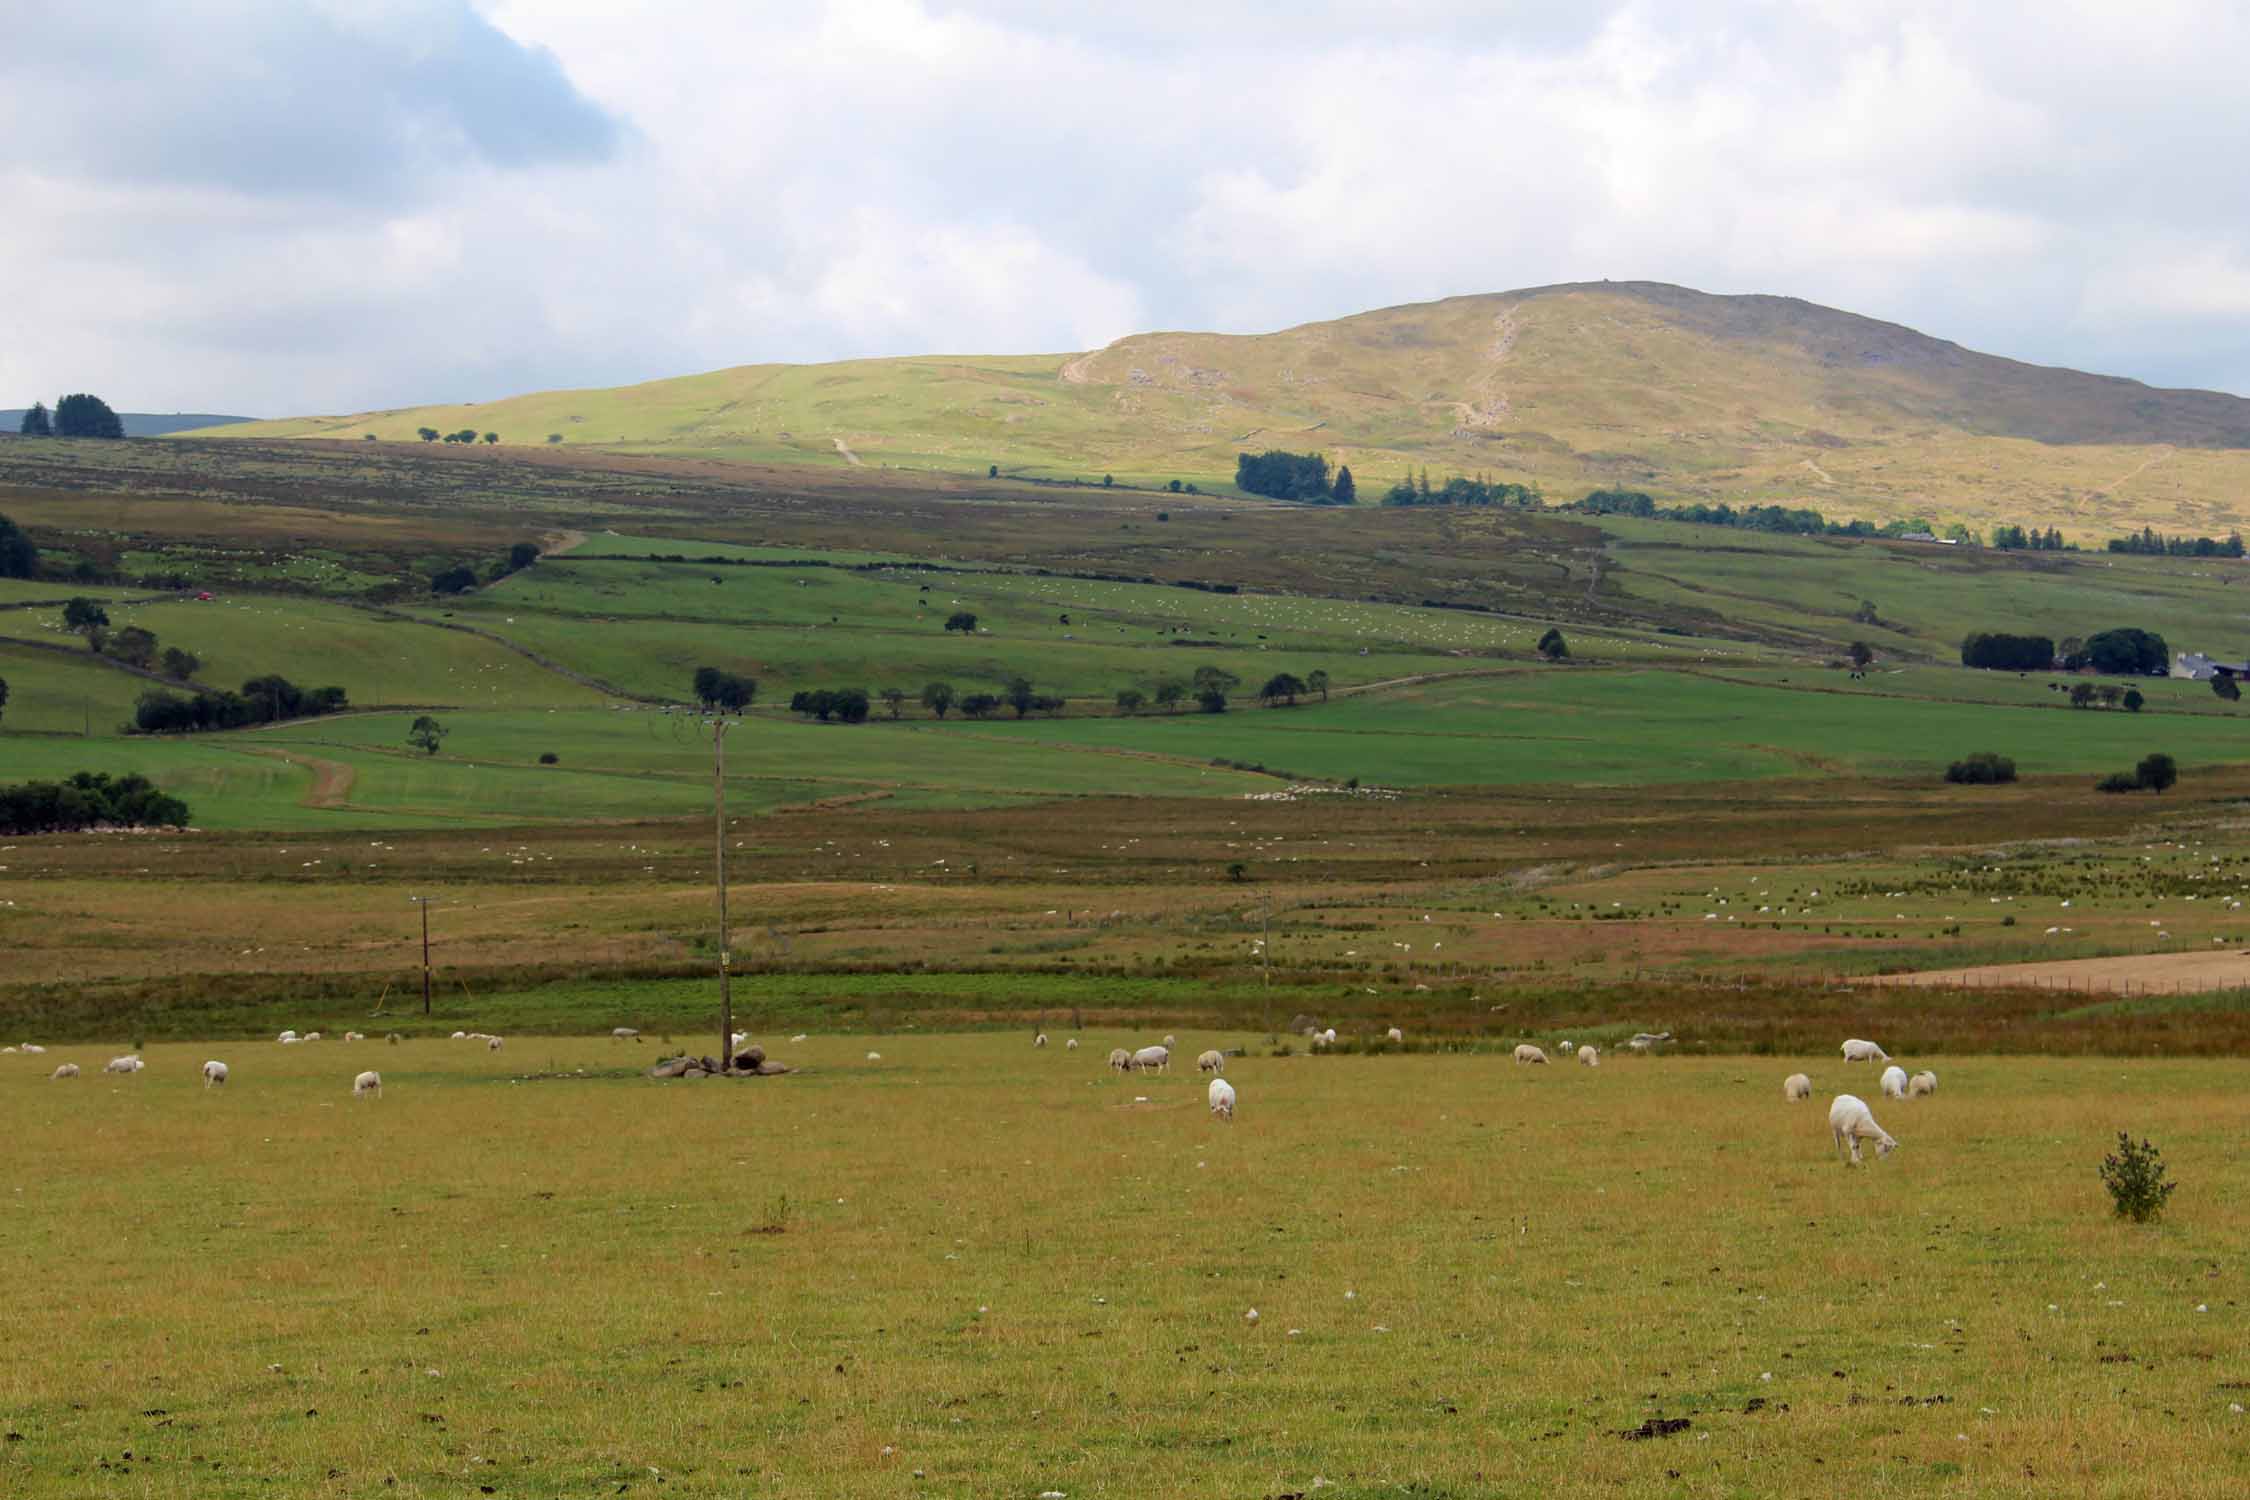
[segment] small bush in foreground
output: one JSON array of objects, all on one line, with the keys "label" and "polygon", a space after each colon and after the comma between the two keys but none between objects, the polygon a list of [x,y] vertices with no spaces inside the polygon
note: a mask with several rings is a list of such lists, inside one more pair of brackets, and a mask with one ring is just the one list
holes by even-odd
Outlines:
[{"label": "small bush in foreground", "polygon": [[2126,1132],[2119,1132],[2117,1153],[2105,1157],[2098,1172],[2113,1201],[2115,1215],[2141,1224],[2158,1218],[2178,1184],[2167,1181],[2159,1149],[2145,1139],[2136,1145]]}]

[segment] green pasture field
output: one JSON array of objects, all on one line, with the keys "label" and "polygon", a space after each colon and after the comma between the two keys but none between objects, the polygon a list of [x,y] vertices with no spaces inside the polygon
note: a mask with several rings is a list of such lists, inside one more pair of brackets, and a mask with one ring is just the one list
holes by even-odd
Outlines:
[{"label": "green pasture field", "polygon": [[235,736],[216,736],[191,739],[104,737],[11,734],[0,738],[0,773],[7,781],[58,780],[80,771],[144,775],[164,790],[187,802],[197,827],[295,829],[334,825],[336,818],[303,805],[314,780],[308,769],[276,758],[248,754]]},{"label": "green pasture field", "polygon": [[[0,730],[16,735],[28,732],[80,735],[109,735],[130,718],[140,695],[156,684],[78,654],[68,656],[32,649],[0,635],[0,678],[9,684],[8,702],[0,710]],[[15,740],[0,738],[0,780]],[[5,630],[5,616],[0,614],[0,630]]]},{"label": "green pasture field", "polygon": [[[504,708],[532,705],[585,706],[606,702],[605,695],[542,667],[490,640],[338,604],[298,597],[237,594],[205,600],[110,606],[112,627],[140,626],[156,633],[161,646],[179,646],[201,658],[198,684],[233,689],[250,678],[277,672],[304,687],[340,684],[354,705],[404,704]],[[65,644],[74,642],[56,613],[0,612],[0,635]]]},{"label": "green pasture field", "polygon": [[2014,757],[2025,774],[2126,769],[2157,748],[2186,765],[2240,761],[2250,747],[2241,728],[2210,715],[2162,715],[1930,702],[1752,685],[1677,672],[1528,669],[1520,673],[1422,684],[1323,705],[1202,715],[997,722],[964,726],[969,733],[1252,761],[1294,774],[1394,785],[1483,785],[1707,780],[1842,771],[1871,775],[1936,774],[1951,760],[1987,748]]},{"label": "green pasture field", "polygon": [[[2249,1354],[2235,1264],[2250,1227],[2249,1109],[2232,1063],[1948,1058],[1935,1098],[1877,1108],[1901,1149],[1859,1170],[1839,1165],[1824,1119],[1833,1092],[1874,1093],[1872,1073],[1820,1058],[1631,1058],[1522,1070],[1491,1054],[1233,1058],[1237,1120],[1214,1121],[1188,1057],[1246,1036],[1180,1033],[1171,1075],[1118,1078],[1101,1059],[1147,1035],[1088,1031],[1077,1051],[996,1035],[762,1037],[792,1077],[657,1084],[638,1075],[659,1045],[590,1040],[153,1045],[141,1075],[96,1072],[115,1047],[0,1057],[0,1127],[11,1141],[10,1280],[38,1340],[0,1367],[0,1481],[11,1495],[280,1494],[1073,1495],[1900,1494],[2233,1496],[2250,1483]],[[2114,1221],[2094,1170],[2120,1128],[2157,1141],[2180,1190],[2156,1227]],[[1781,1077],[1810,1071],[1817,1102],[1785,1104]],[[362,1068],[381,1070],[381,1099],[350,1096]],[[206,1056],[232,1068],[223,1090],[196,1077]],[[87,1076],[46,1082],[63,1059]]]}]

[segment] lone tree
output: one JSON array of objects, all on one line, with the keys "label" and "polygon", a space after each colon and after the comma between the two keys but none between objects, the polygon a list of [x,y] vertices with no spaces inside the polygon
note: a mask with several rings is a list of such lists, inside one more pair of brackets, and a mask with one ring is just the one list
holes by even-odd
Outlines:
[{"label": "lone tree", "polygon": [[430,581],[430,591],[434,594],[460,594],[475,587],[478,580],[473,569],[465,565],[450,568],[433,575]]},{"label": "lone tree", "polygon": [[977,627],[977,615],[969,611],[956,611],[947,618],[943,627],[948,631],[957,631],[967,633],[974,633]]},{"label": "lone tree", "polygon": [[499,443],[500,439],[498,433],[488,431],[483,434],[483,441],[488,445],[495,445]]},{"label": "lone tree", "polygon": [[1144,696],[1138,689],[1126,688],[1118,692],[1115,699],[1116,706],[1120,713],[1127,716],[1135,715],[1146,701]]},{"label": "lone tree", "polygon": [[200,668],[200,660],[194,654],[177,647],[166,648],[162,654],[162,669],[166,675],[176,680],[185,681],[193,677]]},{"label": "lone tree", "polygon": [[2145,696],[2136,688],[2127,688],[2122,696],[2122,705],[2129,713],[2139,713],[2145,704]]},{"label": "lone tree", "polygon": [[2177,782],[2178,774],[2176,762],[2169,754],[2151,753],[2138,762],[2135,769],[2135,779],[2138,785],[2160,794]]},{"label": "lone tree", "polygon": [[1153,696],[1155,704],[1160,708],[1173,711],[1186,694],[1186,685],[1176,680],[1165,680],[1156,686]]},{"label": "lone tree", "polygon": [[1293,707],[1299,695],[1308,690],[1305,682],[1291,673],[1281,672],[1270,677],[1258,692],[1259,700],[1271,706],[1276,700]]},{"label": "lone tree", "polygon": [[407,738],[409,744],[421,749],[428,755],[434,755],[448,732],[434,717],[424,715],[416,718],[411,725]]},{"label": "lone tree", "polygon": [[538,544],[527,542],[519,542],[511,546],[508,561],[508,572],[517,572],[532,566],[538,561],[541,554]]},{"label": "lone tree", "polygon": [[1192,678],[1194,694],[1201,712],[1214,714],[1226,712],[1228,704],[1227,693],[1239,685],[1240,679],[1236,674],[1214,666],[1206,665],[1196,669]]},{"label": "lone tree", "polygon": [[1037,703],[1038,697],[1029,679],[1020,675],[1009,679],[1002,689],[1001,698],[1012,709],[1020,721]]},{"label": "lone tree", "polygon": [[[2219,674],[2210,678],[2210,685],[2216,696],[2228,701],[2238,701],[2241,696],[2240,689],[2234,677],[2229,674]],[[5,572],[4,568],[0,568],[0,572]]]},{"label": "lone tree", "polygon": [[105,629],[111,624],[105,610],[93,600],[81,596],[69,599],[64,607],[63,622],[66,630],[90,637],[95,631]]},{"label": "lone tree", "polygon": [[1567,643],[1558,628],[1550,627],[1540,638],[1535,646],[1538,651],[1547,661],[1558,661],[1568,657]]},{"label": "lone tree", "polygon": [[902,706],[907,696],[905,690],[895,687],[882,689],[879,695],[889,710],[890,717],[893,721],[900,719]]},{"label": "lone tree", "polygon": [[156,634],[141,627],[129,626],[105,638],[102,648],[104,654],[136,668],[147,669],[156,658],[159,643]]},{"label": "lone tree", "polygon": [[957,700],[955,690],[951,684],[943,681],[931,681],[921,690],[920,702],[942,721]]},{"label": "lone tree", "polygon": [[122,424],[116,413],[100,398],[86,393],[76,393],[62,397],[54,412],[55,435],[68,438],[121,439],[124,435]]},{"label": "lone tree", "polygon": [[1356,503],[1356,485],[1349,466],[1341,466],[1337,472],[1332,489],[1332,500],[1339,505],[1350,505]]},{"label": "lone tree", "polygon": [[1319,693],[1323,702],[1328,701],[1330,682],[1329,674],[1324,669],[1316,669],[1309,674],[1305,680],[1307,690]]},{"label": "lone tree", "polygon": [[432,427],[424,426],[417,429],[417,434],[421,441],[428,443],[436,442],[440,436],[439,431]]},{"label": "lone tree", "polygon": [[1865,641],[1855,640],[1850,644],[1847,655],[1855,669],[1865,669],[1874,659],[1874,651]]},{"label": "lone tree", "polygon": [[33,406],[23,414],[19,427],[19,435],[37,437],[50,437],[54,435],[53,425],[48,411],[43,403],[35,402]]},{"label": "lone tree", "polygon": [[38,550],[25,533],[8,517],[0,514],[0,577],[31,579],[37,576],[39,565]]}]

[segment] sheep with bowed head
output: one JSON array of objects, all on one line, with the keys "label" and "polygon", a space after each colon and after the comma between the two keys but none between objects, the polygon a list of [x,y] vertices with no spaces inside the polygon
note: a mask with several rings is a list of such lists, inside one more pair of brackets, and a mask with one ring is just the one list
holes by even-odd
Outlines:
[{"label": "sheep with bowed head", "polygon": [[380,1097],[382,1089],[382,1082],[379,1073],[371,1070],[360,1073],[354,1080],[352,1091],[355,1098]]},{"label": "sheep with bowed head", "polygon": [[224,1085],[229,1077],[228,1067],[224,1062],[216,1060],[208,1060],[203,1065],[201,1071],[207,1088]]},{"label": "sheep with bowed head", "polygon": [[1223,1078],[1213,1078],[1208,1091],[1209,1106],[1213,1115],[1232,1123],[1237,1096],[1234,1087]]},{"label": "sheep with bowed head", "polygon": [[1167,1047],[1160,1045],[1152,1045],[1138,1050],[1132,1055],[1131,1065],[1135,1070],[1167,1072],[1171,1055]]},{"label": "sheep with bowed head", "polygon": [[300,1040],[299,1035],[294,1029],[284,1029],[277,1037],[277,1042],[284,1044],[294,1043]]},{"label": "sheep with bowed head", "polygon": [[497,1035],[486,1038],[488,1051],[497,1051],[502,1049],[503,1043],[502,1039]]},{"label": "sheep with bowed head", "polygon": [[1899,1145],[1875,1120],[1869,1107],[1855,1095],[1846,1094],[1837,1096],[1831,1107],[1830,1118],[1832,1135],[1841,1155],[1848,1145],[1848,1163],[1860,1164],[1860,1141],[1869,1139],[1876,1143],[1878,1157],[1885,1157]]},{"label": "sheep with bowed head", "polygon": [[1386,1033],[1386,1041],[1394,1045],[1402,1045],[1405,1039],[1401,1028],[1394,1026],[1388,1029]]},{"label": "sheep with bowed head", "polygon": [[1121,1073],[1130,1071],[1133,1065],[1133,1054],[1126,1049],[1120,1047],[1112,1049],[1107,1062],[1108,1067]]},{"label": "sheep with bowed head", "polygon": [[1908,1085],[1909,1097],[1920,1097],[1934,1094],[1937,1086],[1937,1078],[1934,1071],[1925,1070],[1912,1076]]},{"label": "sheep with bowed head", "polygon": [[1893,1065],[1886,1068],[1880,1077],[1879,1085],[1882,1095],[1887,1098],[1904,1099],[1907,1095],[1908,1078],[1903,1068]]},{"label": "sheep with bowed head", "polygon": [[1888,1054],[1874,1041],[1858,1039],[1849,1039],[1842,1043],[1842,1055],[1845,1062],[1888,1062]]},{"label": "sheep with bowed head", "polygon": [[1036,1033],[1033,1043],[1034,1048],[1044,1048],[1049,1045],[1047,1036],[1044,1032]]},{"label": "sheep with bowed head", "polygon": [[1077,1050],[1079,1046],[1079,1040],[1074,1037],[1066,1039],[1065,1046],[1065,1050]]},{"label": "sheep with bowed head", "polygon": [[365,1040],[365,1034],[354,1031],[347,1031],[342,1040],[348,1044]]},{"label": "sheep with bowed head", "polygon": [[1542,1049],[1534,1044],[1519,1044],[1514,1050],[1513,1061],[1520,1065],[1544,1065],[1548,1063],[1548,1058]]},{"label": "sheep with bowed head", "polygon": [[1224,1055],[1219,1050],[1206,1050],[1198,1056],[1197,1063],[1198,1071],[1216,1074],[1223,1073]]},{"label": "sheep with bowed head", "polygon": [[613,1040],[630,1040],[637,1039],[641,1033],[635,1028],[621,1026],[612,1029],[611,1036]]},{"label": "sheep with bowed head", "polygon": [[59,1080],[69,1078],[76,1078],[80,1076],[80,1070],[79,1065],[72,1063],[64,1063],[57,1067],[51,1076],[51,1080]]},{"label": "sheep with bowed head", "polygon": [[1786,1078],[1783,1085],[1785,1100],[1794,1101],[1809,1100],[1812,1094],[1812,1083],[1808,1075],[1801,1073],[1795,1073]]},{"label": "sheep with bowed head", "polygon": [[106,1073],[131,1074],[140,1071],[145,1065],[142,1059],[136,1055],[128,1054],[111,1059],[104,1067]]},{"label": "sheep with bowed head", "polygon": [[44,1055],[48,1049],[43,1045],[26,1043],[21,1046],[21,1052],[26,1055]]},{"label": "sheep with bowed head", "polygon": [[1591,1044],[1577,1049],[1576,1055],[1578,1063],[1587,1067],[1598,1067],[1600,1060],[1599,1049]]}]

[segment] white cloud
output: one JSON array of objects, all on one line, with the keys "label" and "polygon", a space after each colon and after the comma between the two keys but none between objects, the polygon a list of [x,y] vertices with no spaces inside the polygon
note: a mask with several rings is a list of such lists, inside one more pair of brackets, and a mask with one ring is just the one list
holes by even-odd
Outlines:
[{"label": "white cloud", "polygon": [[2250,221],[2227,185],[2250,142],[2250,20],[2218,0],[1949,4],[1909,0],[1574,5],[1320,0],[1275,28],[1269,7],[1231,0],[1061,10],[1023,0],[846,0],[798,6],[542,0],[296,6],[215,1],[165,11],[192,69],[99,8],[83,9],[40,56],[0,62],[0,119],[23,144],[0,169],[0,279],[60,293],[21,301],[0,359],[0,401],[95,387],[123,405],[333,409],[637,379],[745,362],[886,353],[1067,351],[1152,326],[1257,330],[1425,297],[1607,276],[1806,296],[2002,353],[2179,383],[2232,382],[2250,367]]}]

